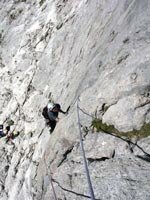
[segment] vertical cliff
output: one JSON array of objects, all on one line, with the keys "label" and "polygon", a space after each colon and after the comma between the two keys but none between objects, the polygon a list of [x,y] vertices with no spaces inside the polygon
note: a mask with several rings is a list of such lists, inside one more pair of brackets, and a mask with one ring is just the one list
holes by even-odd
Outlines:
[{"label": "vertical cliff", "polygon": [[[86,153],[94,191],[97,199],[119,199],[123,200],[130,199],[146,200],[150,199],[149,189],[150,169],[148,153],[150,153],[149,125],[150,121],[150,38],[150,2],[146,0],[74,0],[70,1],[66,0],[0,0],[0,78],[1,82],[0,91],[0,123],[4,123],[11,118],[15,123],[12,128],[21,133],[12,142],[6,143],[6,138],[0,138],[0,159],[1,163],[0,170],[0,199],[5,200],[41,200],[54,199],[51,183],[51,175],[56,194],[59,200],[71,199],[78,200],[89,198],[89,193],[83,165],[83,160],[80,153],[79,134],[77,123],[76,104],[77,97],[80,96],[80,107],[93,117],[80,113]],[[43,108],[50,99],[61,104],[64,111],[70,106],[69,115],[60,115],[60,119],[54,132],[50,134],[41,113]],[[123,140],[129,133],[132,141],[136,140],[134,136],[138,134],[140,139],[136,142],[142,149]],[[95,114],[100,120],[94,126],[98,132],[92,133],[91,125]],[[123,139],[112,136],[116,131]],[[103,133],[98,127],[106,127]]]}]

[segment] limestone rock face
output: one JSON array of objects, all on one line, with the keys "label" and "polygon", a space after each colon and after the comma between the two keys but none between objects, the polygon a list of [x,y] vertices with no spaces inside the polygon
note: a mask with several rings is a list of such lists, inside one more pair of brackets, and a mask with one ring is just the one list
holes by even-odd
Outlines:
[{"label": "limestone rock face", "polygon": [[[79,132],[77,124],[76,101],[79,95],[79,106],[90,115],[100,117],[104,123],[112,125],[120,131],[125,132],[135,130],[140,130],[145,123],[150,123],[150,12],[150,0],[121,0],[31,0],[0,0],[0,78],[1,82],[0,91],[0,123],[5,123],[10,117],[15,123],[12,128],[20,133],[12,142],[7,142],[5,137],[0,139],[0,200],[43,200],[54,199],[53,186],[58,200],[78,200],[90,198],[79,141]],[[150,168],[148,153],[150,154],[150,138],[148,137],[140,140],[134,145],[110,134],[92,132],[90,127],[92,118],[81,111],[80,115],[83,132],[83,139],[89,168],[96,199],[124,200],[128,199],[149,200],[150,196],[149,172]],[[60,115],[60,120],[51,136],[42,116],[42,109],[50,99],[61,104],[64,111],[70,106],[68,115]],[[101,112],[103,105],[107,107],[106,112]]]}]

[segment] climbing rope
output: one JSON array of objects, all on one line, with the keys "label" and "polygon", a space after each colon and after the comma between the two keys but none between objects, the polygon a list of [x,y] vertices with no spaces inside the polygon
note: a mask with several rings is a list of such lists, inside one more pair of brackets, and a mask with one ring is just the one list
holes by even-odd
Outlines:
[{"label": "climbing rope", "polygon": [[87,160],[85,154],[84,146],[83,144],[83,140],[81,128],[80,118],[79,111],[80,110],[79,105],[79,97],[77,100],[77,119],[79,130],[80,138],[80,142],[82,154],[84,163],[85,170],[87,178],[89,189],[90,194],[91,198],[91,200],[95,200],[94,190],[93,189],[90,177],[90,175],[88,167]]},{"label": "climbing rope", "polygon": [[[54,188],[53,181],[52,181],[52,175],[50,174],[50,183],[51,183],[51,187],[52,187],[53,195],[54,195],[54,198],[55,200],[59,200],[57,199],[56,193]],[[51,172],[50,172],[51,173]]]},{"label": "climbing rope", "polygon": [[49,174],[49,177],[52,189],[54,197],[54,200],[58,200],[57,196],[56,195],[55,188],[54,188],[52,176],[51,169],[49,169],[50,170],[50,174],[48,172],[48,165],[47,167],[45,155],[44,153],[44,162],[46,167],[46,171],[48,175]]}]

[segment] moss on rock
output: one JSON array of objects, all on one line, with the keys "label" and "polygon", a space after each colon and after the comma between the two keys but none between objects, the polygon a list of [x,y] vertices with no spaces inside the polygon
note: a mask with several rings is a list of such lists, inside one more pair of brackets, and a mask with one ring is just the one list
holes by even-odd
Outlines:
[{"label": "moss on rock", "polygon": [[40,4],[41,7],[45,1],[46,0],[40,0],[39,4]]},{"label": "moss on rock", "polygon": [[118,130],[112,125],[107,125],[107,124],[102,122],[102,120],[95,118],[92,122],[92,127],[96,129],[98,132],[101,131],[107,132],[110,133],[114,133],[119,136],[125,136],[129,138],[138,137],[138,138],[142,138],[146,137],[150,135],[150,123],[147,123],[146,125],[146,123],[142,126],[140,130],[135,130],[127,132],[121,132]]}]

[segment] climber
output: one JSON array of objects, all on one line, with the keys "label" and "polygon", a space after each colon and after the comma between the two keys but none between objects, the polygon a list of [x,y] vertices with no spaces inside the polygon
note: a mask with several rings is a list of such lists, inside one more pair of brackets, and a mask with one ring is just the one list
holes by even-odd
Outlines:
[{"label": "climber", "polygon": [[0,125],[0,137],[2,137],[6,136],[6,135],[3,130],[3,125]]},{"label": "climber", "polygon": [[60,104],[47,103],[49,104],[45,107],[44,108],[42,114],[46,120],[46,123],[49,127],[50,125],[51,130],[50,128],[50,133],[52,133],[54,131],[56,124],[59,120],[58,116],[59,112],[64,114],[68,114],[69,108],[70,108],[69,106],[66,112],[65,112],[61,110],[61,108]]},{"label": "climber", "polygon": [[5,137],[5,136],[9,137],[10,133],[10,126],[7,126],[5,129],[7,130],[3,130],[3,125],[0,125],[0,137]]},{"label": "climber", "polygon": [[14,144],[13,139],[15,139],[20,133],[17,131],[12,130],[14,131],[12,131],[10,130],[10,126],[7,126],[6,129],[6,134],[7,138],[6,139],[6,143],[10,141],[13,145]]},{"label": "climber", "polygon": [[6,136],[7,134],[6,144],[10,139],[12,142],[12,135],[13,135],[11,131],[10,130],[10,126],[7,126],[6,129]]}]

